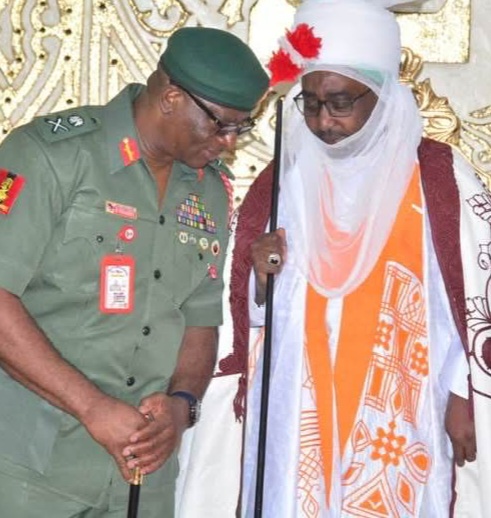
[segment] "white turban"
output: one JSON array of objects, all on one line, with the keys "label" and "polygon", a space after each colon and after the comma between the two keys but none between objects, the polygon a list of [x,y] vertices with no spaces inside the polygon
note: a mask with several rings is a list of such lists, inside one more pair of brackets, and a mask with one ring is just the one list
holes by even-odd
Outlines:
[{"label": "white turban", "polygon": [[[326,296],[343,296],[355,290],[368,276],[388,238],[417,161],[417,150],[422,134],[422,122],[414,97],[409,89],[399,83],[400,41],[398,24],[393,14],[380,5],[393,5],[395,0],[305,0],[297,11],[292,28],[280,42],[280,48],[268,65],[273,75],[272,83],[296,79],[311,72],[326,71],[343,75],[366,85],[377,94],[378,102],[369,118],[359,131],[333,145],[326,144],[309,130],[293,99],[303,86],[299,82],[293,87],[285,99],[282,155],[279,224],[286,227],[290,256],[316,290]],[[345,251],[351,250],[348,260]]]},{"label": "white turban", "polygon": [[387,10],[368,0],[307,0],[297,10],[294,20],[294,27],[304,23],[312,27],[314,35],[322,39],[322,45],[318,57],[309,61],[306,65],[305,74],[312,67],[320,63],[324,65],[339,65],[372,70],[388,73],[398,78],[401,49],[399,27],[394,15]]}]

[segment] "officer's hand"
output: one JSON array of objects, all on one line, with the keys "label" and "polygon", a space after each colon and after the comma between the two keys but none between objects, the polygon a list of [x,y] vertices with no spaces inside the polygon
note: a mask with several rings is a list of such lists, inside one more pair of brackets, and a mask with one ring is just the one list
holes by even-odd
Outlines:
[{"label": "officer's hand", "polygon": [[263,304],[265,299],[267,276],[269,274],[276,274],[280,273],[286,260],[286,255],[287,251],[285,230],[281,228],[272,233],[267,233],[260,236],[251,244],[251,253],[256,280],[256,295],[255,300],[257,304]]},{"label": "officer's hand", "polygon": [[476,443],[474,423],[471,417],[469,409],[469,401],[450,392],[445,417],[445,427],[452,443],[455,463],[459,466],[463,466],[466,461],[471,462],[476,459]]},{"label": "officer's hand", "polygon": [[110,453],[116,462],[122,475],[126,480],[130,481],[132,477],[132,473],[127,466],[127,462],[123,455],[123,449],[127,445],[130,438],[136,431],[146,426],[148,422],[143,415],[135,408],[124,402],[106,395],[101,395],[101,398],[94,403],[81,421],[92,437]]},{"label": "officer's hand", "polygon": [[143,399],[138,409],[147,421],[147,426],[132,435],[129,442],[123,451],[124,457],[135,456],[127,462],[127,469],[133,469],[138,465],[144,475],[150,473],[161,467],[178,445],[189,421],[189,407],[187,402],[181,398],[171,397],[161,392],[157,392]]}]

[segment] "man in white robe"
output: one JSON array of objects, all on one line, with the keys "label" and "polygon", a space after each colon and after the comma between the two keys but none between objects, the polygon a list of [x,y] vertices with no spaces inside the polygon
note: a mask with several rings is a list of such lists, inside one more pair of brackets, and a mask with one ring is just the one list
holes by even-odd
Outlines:
[{"label": "man in white robe", "polygon": [[[368,0],[305,0],[296,13],[294,23],[269,64],[273,83],[301,78],[290,91],[285,101],[278,218],[281,231],[262,235],[247,229],[248,222],[257,229],[260,208],[269,198],[268,181],[260,178],[250,192],[252,209],[242,206],[235,246],[251,246],[251,257],[242,261],[254,270],[248,309],[253,324],[263,326],[266,274],[275,274],[274,317],[262,516],[277,517],[421,516],[426,517],[467,516],[471,505],[473,516],[479,516],[478,500],[453,485],[453,461],[462,466],[458,474],[464,474],[477,455],[470,409],[467,358],[468,327],[465,303],[481,243],[489,229],[482,209],[486,191],[465,160],[445,145],[422,139],[422,122],[410,90],[398,83],[400,55],[399,29],[392,14]],[[253,517],[261,386],[261,342],[250,353],[249,383],[241,515]]]},{"label": "man in white robe", "polygon": [[[491,311],[487,311],[489,197],[465,160],[446,146],[422,139],[422,123],[410,93],[397,82],[400,47],[398,28],[393,16],[364,0],[306,0],[299,9],[290,35],[281,42],[283,54],[270,64],[274,79],[295,72],[303,80],[292,88],[285,103],[279,222],[283,229],[273,235],[260,236],[267,228],[271,182],[271,168],[260,175],[241,208],[231,269],[231,308],[234,319],[234,340],[226,327],[229,359],[239,367],[225,388],[225,378],[214,380],[208,394],[230,410],[234,382],[243,387],[248,320],[259,331],[264,323],[264,283],[267,272],[276,274],[272,364],[263,512],[264,517],[411,516],[432,517],[487,517],[484,482],[479,496],[476,472],[487,470],[485,448],[481,446],[477,463],[473,421],[469,416],[469,368],[465,350],[470,353],[472,377],[485,386],[488,378],[482,366]],[[192,442],[194,462],[183,470],[182,517],[225,517],[234,512],[240,477],[237,467],[241,441],[241,423],[228,414],[230,438],[218,448],[226,426],[218,429],[212,443]],[[350,306],[378,267],[384,271],[377,331],[368,354],[366,376],[359,392],[351,429],[343,425],[346,388],[335,376],[343,357],[343,322]],[[250,334],[249,385],[241,516],[252,517],[254,510],[262,343]],[[307,346],[308,294],[312,291],[328,300],[324,316],[327,365],[335,374],[328,384],[331,437],[322,437],[323,394],[318,388]],[[348,130],[332,122],[348,106],[358,118]],[[418,229],[397,220],[406,203]],[[487,421],[478,414],[478,443],[485,445]],[[399,236],[409,229],[421,238],[414,249]],[[420,275],[405,263],[405,244],[409,256],[420,257]],[[392,241],[402,258],[383,256]],[[475,408],[489,405],[489,400],[474,392]],[[212,426],[216,407],[210,402],[208,426]],[[467,327],[466,310],[474,317],[473,325]],[[238,416],[241,410],[240,396],[234,400]],[[416,202],[407,194],[415,184]],[[220,474],[227,484],[220,494]],[[356,250],[354,254],[342,255],[346,247]],[[403,331],[409,336],[401,349]],[[248,278],[254,262],[255,276]],[[196,450],[206,462],[199,463]],[[453,461],[460,466],[454,473]]]}]

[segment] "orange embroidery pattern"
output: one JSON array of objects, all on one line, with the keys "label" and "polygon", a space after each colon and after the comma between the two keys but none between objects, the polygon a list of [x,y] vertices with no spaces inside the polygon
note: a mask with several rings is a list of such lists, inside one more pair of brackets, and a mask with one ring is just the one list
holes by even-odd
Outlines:
[{"label": "orange embroidery pattern", "polygon": [[426,347],[419,343],[415,343],[414,350],[411,356],[411,362],[410,367],[419,374],[426,376],[428,375],[428,351]]},{"label": "orange embroidery pattern", "polygon": [[317,491],[321,482],[323,472],[320,448],[320,439],[318,425],[317,416],[315,411],[303,411],[301,417],[300,440],[300,453],[298,479],[298,493],[302,510],[302,515],[306,518],[318,518],[320,515],[320,505],[317,495]]},{"label": "orange embroidery pattern", "polygon": [[[320,502],[323,497],[321,489],[323,486],[323,469],[321,449],[320,434],[317,411],[313,409],[302,410],[300,418],[300,453],[299,460],[297,493],[299,504],[302,510],[302,515],[306,518],[317,518],[321,516],[321,509]],[[306,370],[302,385],[304,390],[308,391],[311,398],[315,398],[314,383],[313,377],[307,361],[305,362]]]},{"label": "orange embroidery pattern", "polygon": [[377,439],[372,441],[373,451],[370,457],[374,460],[381,459],[384,466],[391,464],[398,466],[403,453],[403,448],[406,442],[406,438],[395,434],[396,423],[393,420],[389,425],[389,432],[380,427],[377,430]]},{"label": "orange embroidery pattern", "polygon": [[416,516],[422,492],[418,489],[427,482],[431,465],[431,458],[426,446],[418,440],[418,428],[428,375],[428,352],[426,342],[426,314],[421,283],[413,274],[397,263],[388,263],[384,283],[385,287],[363,401],[358,412],[357,421],[352,433],[346,457],[350,459],[348,468],[344,471],[343,484],[348,491],[343,500],[343,516],[394,518],[401,516]]}]

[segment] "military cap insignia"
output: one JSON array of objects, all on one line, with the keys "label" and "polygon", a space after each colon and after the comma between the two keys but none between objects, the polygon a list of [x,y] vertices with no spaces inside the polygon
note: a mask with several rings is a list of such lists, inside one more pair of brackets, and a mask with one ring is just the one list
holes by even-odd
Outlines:
[{"label": "military cap insignia", "polygon": [[177,208],[176,213],[176,217],[178,222],[186,226],[205,231],[212,234],[216,234],[217,231],[216,224],[210,212],[207,211],[199,195],[190,193],[185,199]]},{"label": "military cap insignia", "polygon": [[13,173],[4,169],[0,169],[0,214],[8,214],[11,210],[15,202],[25,183],[25,179],[21,176]]}]

